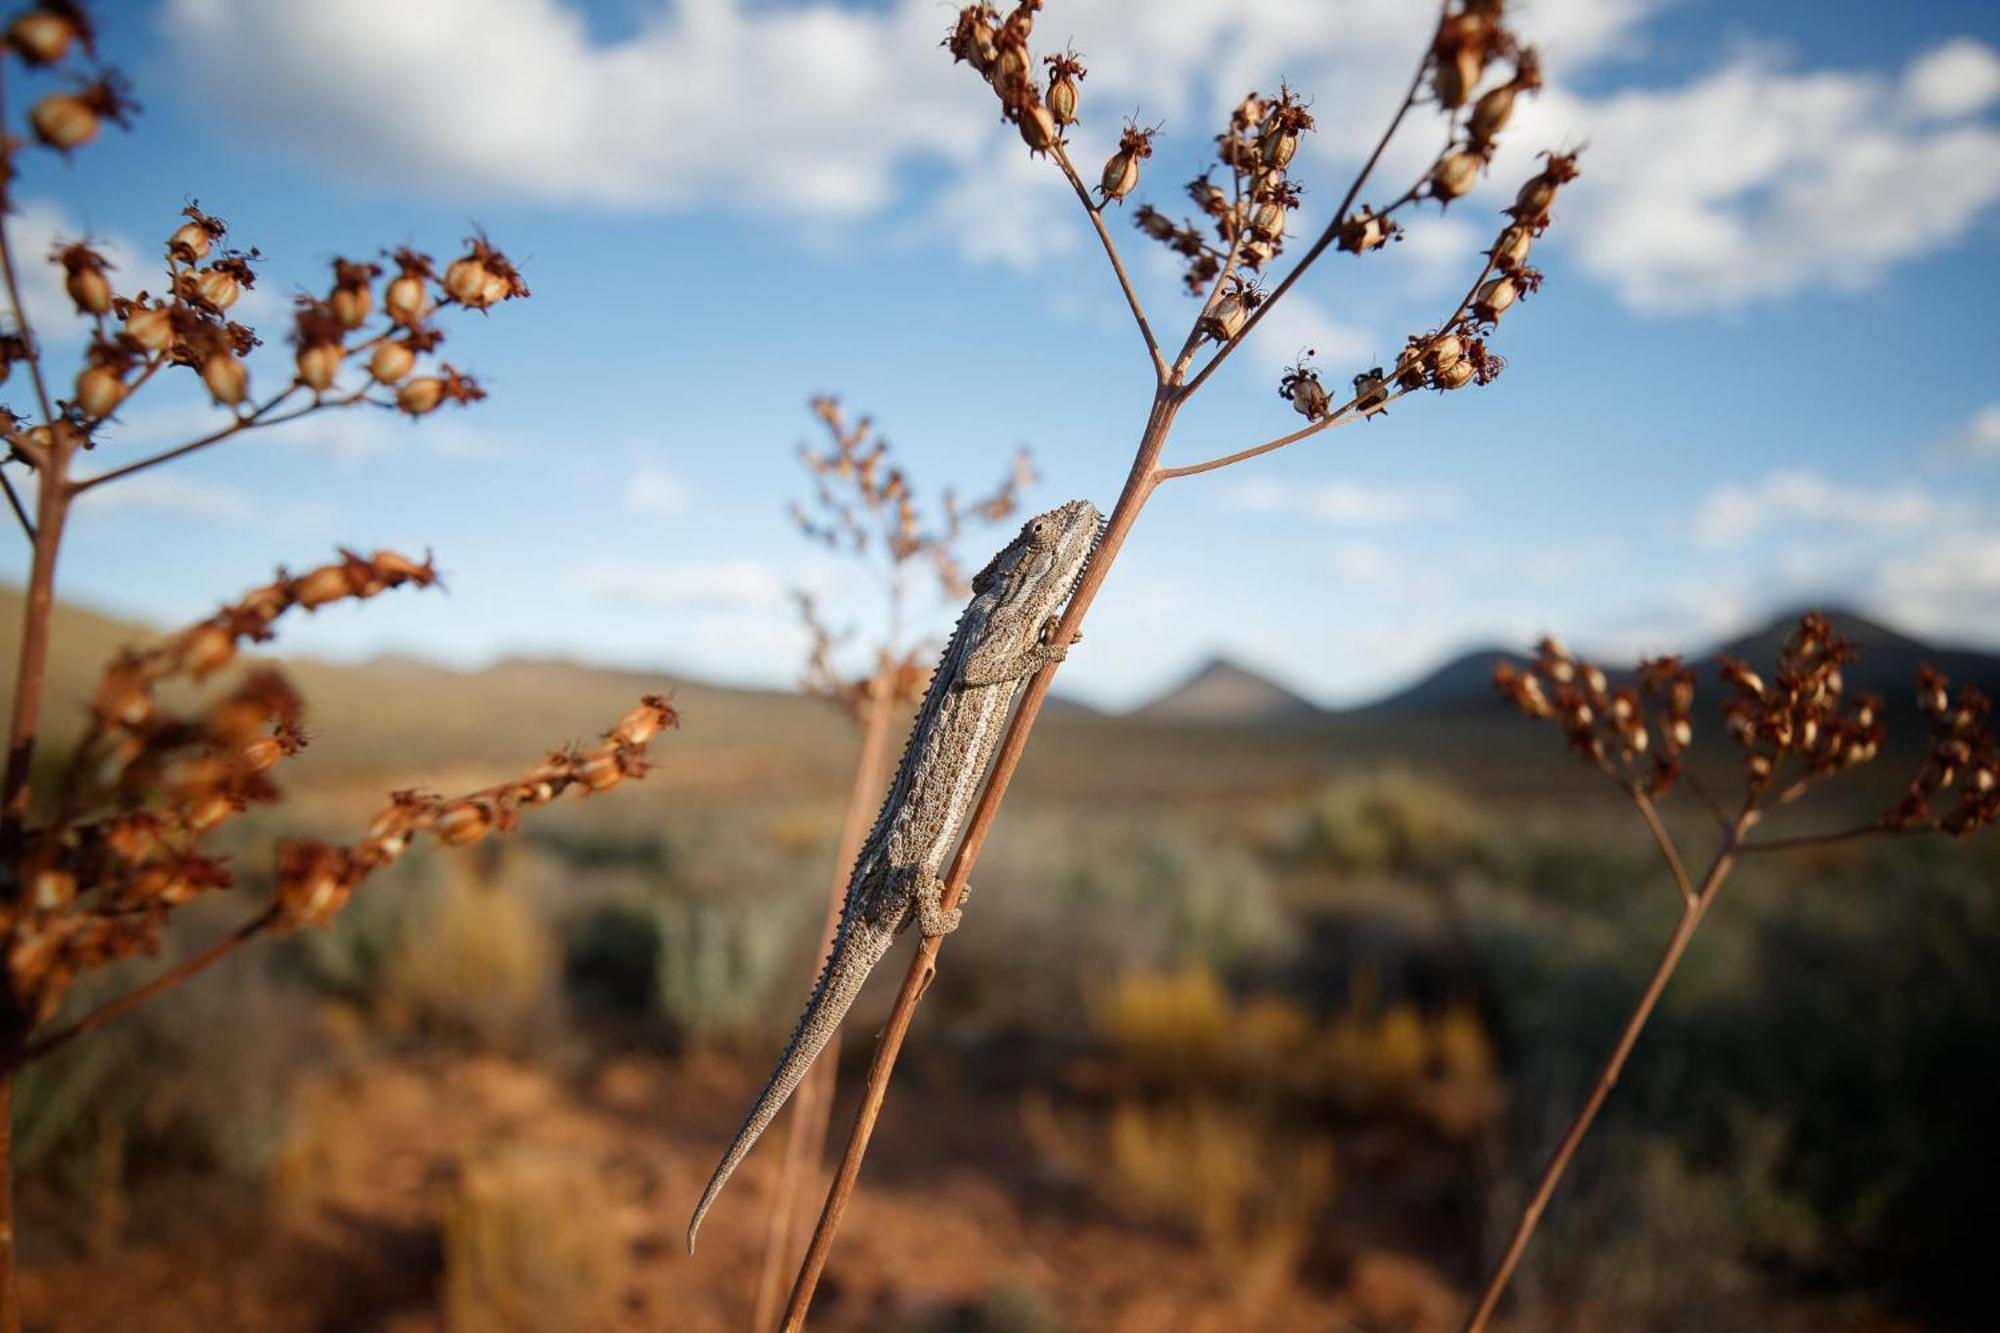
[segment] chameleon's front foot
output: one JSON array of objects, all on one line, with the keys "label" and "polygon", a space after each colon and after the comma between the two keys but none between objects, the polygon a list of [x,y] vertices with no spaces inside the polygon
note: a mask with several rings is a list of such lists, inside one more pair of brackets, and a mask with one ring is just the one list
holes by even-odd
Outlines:
[{"label": "chameleon's front foot", "polygon": [[[950,934],[958,929],[962,921],[962,905],[946,909],[941,905],[945,885],[942,879],[933,879],[928,888],[919,894],[917,899],[918,921],[921,934],[927,939]],[[960,904],[969,896],[971,887],[967,886],[960,894]]]}]

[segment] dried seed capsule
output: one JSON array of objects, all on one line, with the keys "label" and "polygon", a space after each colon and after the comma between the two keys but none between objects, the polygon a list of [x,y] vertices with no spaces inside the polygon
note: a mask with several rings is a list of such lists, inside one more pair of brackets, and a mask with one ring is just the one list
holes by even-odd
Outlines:
[{"label": "dried seed capsule", "polygon": [[175,340],[169,311],[161,308],[135,307],[124,323],[124,332],[137,345],[150,352],[163,351]]},{"label": "dried seed capsule", "polygon": [[337,285],[330,295],[328,304],[336,320],[345,328],[356,328],[366,321],[373,307],[373,293],[365,283]]},{"label": "dried seed capsule", "polygon": [[1439,367],[1434,377],[1438,388],[1449,391],[1463,387],[1474,378],[1474,369],[1470,362],[1462,359]]},{"label": "dried seed capsule", "polygon": [[1074,78],[1064,75],[1052,79],[1046,94],[1046,105],[1058,125],[1066,126],[1075,122],[1078,102],[1078,87]]},{"label": "dried seed capsule", "polygon": [[1434,197],[1447,201],[1461,197],[1470,192],[1477,185],[1482,163],[1476,154],[1460,149],[1447,155],[1438,162],[1432,174],[1430,185],[1431,193]]},{"label": "dried seed capsule", "polygon": [[213,624],[199,626],[184,637],[177,647],[177,657],[180,667],[198,680],[229,663],[236,656],[236,643],[234,637],[222,627]]},{"label": "dried seed capsule", "polygon": [[1356,405],[1365,415],[1371,416],[1386,410],[1389,394],[1388,385],[1381,370],[1375,369],[1355,376],[1353,382],[1355,391]]},{"label": "dried seed capsule", "polygon": [[238,300],[241,292],[241,285],[235,276],[225,271],[212,268],[201,271],[195,279],[195,290],[202,299],[219,310],[226,310]]},{"label": "dried seed capsule", "polygon": [[1516,91],[1513,84],[1505,84],[1490,90],[1479,98],[1470,117],[1470,128],[1473,135],[1481,141],[1491,141],[1508,122],[1514,109]]},{"label": "dried seed capsule", "polygon": [[1283,169],[1291,162],[1297,151],[1300,136],[1297,130],[1288,126],[1264,135],[1262,156],[1265,165],[1274,169]]},{"label": "dried seed capsule", "polygon": [[385,295],[385,308],[390,317],[400,323],[411,325],[418,323],[429,313],[431,305],[427,284],[419,277],[406,273],[389,282]]},{"label": "dried seed capsule", "polygon": [[1440,368],[1458,361],[1464,356],[1464,344],[1457,334],[1447,333],[1433,343],[1429,355],[1433,363]]},{"label": "dried seed capsule", "polygon": [[1292,385],[1291,394],[1294,409],[1309,420],[1317,421],[1328,415],[1330,408],[1329,396],[1317,379],[1310,377],[1301,377]]},{"label": "dried seed capsule", "polygon": [[1531,179],[1522,186],[1513,209],[1513,215],[1523,223],[1532,225],[1546,216],[1556,197],[1559,183],[1545,173]]},{"label": "dried seed capsule", "polygon": [[1532,247],[1533,235],[1527,227],[1518,225],[1509,228],[1502,234],[1491,253],[1496,262],[1496,266],[1505,271],[1517,270],[1525,263]]},{"label": "dried seed capsule", "polygon": [[475,802],[464,802],[445,808],[438,813],[432,828],[441,842],[454,846],[467,845],[485,836],[492,829],[492,816],[484,806]]},{"label": "dried seed capsule", "polygon": [[436,377],[423,377],[406,382],[398,391],[397,402],[399,408],[413,416],[424,415],[436,409],[442,402],[445,389],[445,381]]},{"label": "dried seed capsule", "polygon": [[1253,239],[1243,245],[1241,255],[1244,262],[1254,270],[1260,270],[1274,258],[1277,252],[1276,246],[1267,240]]},{"label": "dried seed capsule", "polygon": [[1122,200],[1132,192],[1139,180],[1139,166],[1137,157],[1130,152],[1120,151],[1114,153],[1107,161],[1103,170],[1100,188],[1105,200]]},{"label": "dried seed capsule", "polygon": [[181,225],[169,238],[168,247],[170,253],[186,252],[196,260],[204,259],[212,247],[213,239],[208,230],[195,222],[190,221]]},{"label": "dried seed capsule", "polygon": [[1020,118],[1020,132],[1023,139],[1035,154],[1045,154],[1058,143],[1059,131],[1055,118],[1045,105],[1038,103],[1030,103],[1022,107]]},{"label": "dried seed capsule", "polygon": [[96,365],[86,369],[77,377],[75,406],[88,418],[99,419],[110,416],[123,401],[130,391],[118,370],[108,365]]},{"label": "dried seed capsule", "polygon": [[101,129],[101,116],[88,98],[74,93],[53,93],[43,98],[31,109],[29,119],[38,138],[45,144],[60,151],[67,152],[92,140]]},{"label": "dried seed capsule", "polygon": [[398,341],[391,341],[380,344],[372,355],[369,368],[371,376],[380,384],[392,384],[404,379],[414,369],[416,357],[414,350],[406,343]]},{"label": "dried seed capsule", "polygon": [[209,354],[201,363],[200,375],[216,403],[228,406],[237,406],[246,399],[248,386],[247,369],[239,358],[226,351],[218,351]]},{"label": "dried seed capsule", "polygon": [[327,343],[315,343],[299,348],[296,359],[299,382],[318,392],[324,392],[332,386],[343,360],[343,351],[338,345]]},{"label": "dried seed capsule", "polygon": [[66,15],[47,9],[32,9],[18,17],[6,32],[6,43],[28,65],[38,67],[49,65],[61,60],[80,33],[77,24]]},{"label": "dried seed capsule", "polygon": [[1245,324],[1249,311],[1248,303],[1240,291],[1230,291],[1222,296],[1200,321],[1203,334],[1215,342],[1226,342],[1235,336]]},{"label": "dried seed capsule", "polygon": [[1286,222],[1286,209],[1274,202],[1265,202],[1256,209],[1251,220],[1252,232],[1266,240],[1274,242],[1283,238]]},{"label": "dried seed capsule", "polygon": [[1482,66],[1479,54],[1471,45],[1461,45],[1448,56],[1439,60],[1433,72],[1432,87],[1441,106],[1448,109],[1455,109],[1463,105],[1472,90],[1478,83],[1482,72]]},{"label": "dried seed capsule", "polygon": [[101,269],[94,266],[81,266],[68,273],[65,279],[65,289],[80,313],[103,316],[111,310],[112,294],[110,286]]},{"label": "dried seed capsule", "polygon": [[1501,276],[1490,280],[1481,287],[1474,301],[1474,313],[1481,320],[1490,322],[1495,320],[1516,301],[1519,295],[1519,288],[1511,277]]}]

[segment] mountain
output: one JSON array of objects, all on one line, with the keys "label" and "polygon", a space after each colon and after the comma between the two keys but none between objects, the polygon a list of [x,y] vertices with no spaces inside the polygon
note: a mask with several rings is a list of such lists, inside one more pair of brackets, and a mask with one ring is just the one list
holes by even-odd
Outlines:
[{"label": "mountain", "polygon": [[[1905,712],[1919,665],[1929,663],[1956,683],[1976,685],[1990,695],[2000,696],[2000,654],[1924,642],[1851,612],[1828,611],[1837,632],[1857,645],[1860,655],[1845,673],[1848,688],[1882,695],[1893,712]],[[1411,685],[1355,712],[1386,715],[1447,714],[1492,708],[1497,697],[1492,686],[1493,667],[1502,657],[1520,663],[1526,652],[1495,646],[1469,651],[1444,663]],[[1720,653],[1742,658],[1761,671],[1770,669],[1803,612],[1797,611],[1774,617],[1757,631],[1688,655],[1689,662],[1705,670]],[[1616,678],[1625,664],[1601,662]]]},{"label": "mountain", "polygon": [[1274,681],[1219,656],[1204,664],[1186,679],[1129,714],[1150,722],[1193,723],[1208,725],[1262,725],[1301,721],[1325,716],[1319,707]]}]

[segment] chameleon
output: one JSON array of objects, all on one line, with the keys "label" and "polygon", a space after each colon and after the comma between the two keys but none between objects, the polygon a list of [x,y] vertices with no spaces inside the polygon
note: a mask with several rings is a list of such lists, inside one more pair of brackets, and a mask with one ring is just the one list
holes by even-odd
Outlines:
[{"label": "chameleon", "polygon": [[722,1188],[830,1041],[872,969],[885,956],[899,933],[914,922],[926,938],[956,930],[963,912],[942,907],[939,871],[978,790],[1016,696],[1031,675],[1066,656],[1067,646],[1046,641],[1102,533],[1099,511],[1080,499],[1036,516],[971,581],[972,592],[933,675],[880,812],[850,874],[830,951],[786,1048],[707,1184],[690,1220],[686,1241],[692,1254],[700,1226]]}]

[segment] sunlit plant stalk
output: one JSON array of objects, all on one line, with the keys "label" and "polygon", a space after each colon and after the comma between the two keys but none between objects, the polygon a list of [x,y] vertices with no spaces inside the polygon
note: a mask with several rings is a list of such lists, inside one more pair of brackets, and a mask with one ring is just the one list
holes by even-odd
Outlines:
[{"label": "sunlit plant stalk", "polygon": [[[2000,820],[2000,745],[1988,727],[1992,705],[1976,688],[1953,691],[1928,665],[1919,672],[1915,696],[1931,732],[1924,759],[1895,806],[1860,827],[1792,838],[1757,840],[1751,836],[1768,811],[1794,803],[1821,783],[1876,759],[1885,740],[1881,699],[1845,690],[1844,669],[1859,653],[1822,615],[1808,614],[1788,638],[1770,681],[1744,661],[1722,657],[1719,674],[1730,692],[1723,712],[1728,732],[1741,751],[1742,792],[1733,809],[1716,803],[1685,773],[1685,752],[1694,739],[1695,673],[1675,657],[1648,661],[1639,668],[1637,687],[1614,687],[1604,670],[1546,639],[1525,671],[1503,662],[1496,670],[1496,685],[1525,715],[1557,725],[1577,756],[1603,773],[1632,801],[1655,840],[1679,894],[1681,911],[1660,956],[1585,1097],[1537,1179],[1462,1331],[1480,1333],[1488,1326],[1572,1158],[1616,1085],[1640,1035],[1724,884],[1744,855],[1832,845],[1874,835],[1938,833],[1964,838]],[[1692,788],[1720,829],[1719,846],[1699,880],[1692,879],[1654,801],[1679,785]]]},{"label": "sunlit plant stalk", "polygon": [[[1553,157],[1523,188],[1476,278],[1435,331],[1412,336],[1394,367],[1355,375],[1353,395],[1337,405],[1302,359],[1280,388],[1307,424],[1299,430],[1204,461],[1168,466],[1162,458],[1179,412],[1319,257],[1334,247],[1360,255],[1379,249],[1397,230],[1392,214],[1427,198],[1446,204],[1470,191],[1484,172],[1516,91],[1538,87],[1538,66],[1502,22],[1500,0],[1446,0],[1405,97],[1320,234],[1268,295],[1252,276],[1273,264],[1284,248],[1282,221],[1299,197],[1286,172],[1314,118],[1289,88],[1270,100],[1253,93],[1237,107],[1217,149],[1230,189],[1199,178],[1189,191],[1212,224],[1218,245],[1193,224],[1177,225],[1149,207],[1133,215],[1142,232],[1181,256],[1188,290],[1203,302],[1180,347],[1170,356],[1158,342],[1103,211],[1131,194],[1152,134],[1129,127],[1103,171],[1098,203],[1071,159],[1063,132],[1075,118],[1082,63],[1073,51],[1046,59],[1051,79],[1045,93],[1028,43],[1042,0],[1024,0],[1004,18],[988,3],[962,8],[946,46],[986,80],[1032,153],[1053,158],[1084,209],[1141,336],[1156,382],[1128,473],[1099,545],[1049,642],[1072,643],[1144,506],[1161,483],[1216,471],[1381,412],[1392,402],[1423,387],[1446,391],[1492,379],[1503,363],[1485,349],[1484,336],[1515,301],[1538,286],[1541,276],[1524,262],[1562,186],[1576,175],[1575,155]],[[782,1328],[801,1329],[853,1189],[914,1011],[934,976],[942,937],[920,939],[876,1048],[855,1123],[788,1301]],[[1057,670],[1052,664],[1030,679],[1003,738],[946,877],[942,906],[955,907],[1008,790]],[[1443,109],[1451,129],[1446,148],[1415,182],[1381,210],[1357,206],[1371,174],[1410,111],[1425,99]],[[1488,69],[1505,61],[1513,71],[1505,82],[1478,93]]]},{"label": "sunlit plant stalk", "polygon": [[[447,308],[483,311],[528,294],[518,270],[480,234],[440,274],[428,257],[406,247],[388,256],[398,272],[384,284],[377,263],[336,259],[330,289],[294,300],[292,377],[261,399],[253,396],[247,356],[260,338],[228,313],[255,282],[258,253],[228,247],[226,224],[191,203],[167,240],[160,293],[115,290],[107,258],[88,239],[59,244],[50,257],[89,336],[70,396],[61,397],[21,296],[20,256],[6,222],[19,155],[33,143],[67,156],[134,111],[119,73],[97,63],[90,17],[71,0],[45,0],[13,19],[0,54],[0,94],[10,61],[75,77],[31,106],[24,135],[11,135],[0,95],[0,265],[12,327],[0,330],[0,380],[25,363],[35,403],[28,417],[0,408],[0,488],[31,549],[0,793],[0,1333],[20,1330],[10,1152],[13,1084],[18,1070],[184,983],[256,938],[330,921],[364,878],[396,861],[419,834],[454,847],[513,829],[521,814],[573,790],[601,793],[643,773],[645,748],[676,716],[663,697],[647,697],[588,747],[558,750],[519,778],[452,799],[399,791],[352,844],[291,839],[277,844],[272,899],[214,945],[55,1029],[49,1029],[79,976],[158,949],[173,912],[235,878],[205,840],[248,807],[281,797],[269,774],[305,744],[301,697],[277,668],[253,665],[231,689],[184,715],[163,707],[155,692],[170,680],[200,684],[270,638],[281,615],[437,582],[435,567],[392,552],[350,553],[297,575],[283,573],[158,644],[124,651],[107,667],[90,707],[90,723],[53,790],[38,790],[34,761],[47,679],[57,566],[73,505],[86,494],[249,433],[326,411],[372,406],[419,417],[485,397],[480,385],[448,364],[424,364],[445,337],[432,319]],[[177,446],[85,475],[78,460],[147,385],[181,370],[196,378],[218,411],[218,426]],[[8,467],[19,465],[34,478],[32,507]]]},{"label": "sunlit plant stalk", "polygon": [[[927,566],[945,597],[960,598],[966,593],[957,543],[965,534],[967,517],[990,526],[1014,514],[1021,490],[1036,479],[1027,453],[1017,453],[1009,476],[990,494],[963,507],[949,490],[942,495],[938,514],[922,515],[912,485],[867,416],[850,423],[836,398],[819,396],[810,407],[828,435],[824,451],[801,446],[800,459],[816,482],[812,504],[793,506],[791,517],[805,535],[847,561],[847,568],[882,599],[882,614],[870,668],[858,678],[845,674],[835,660],[840,638],[822,622],[812,597],[799,593],[800,614],[812,638],[804,687],[844,709],[860,730],[860,745],[832,868],[815,960],[825,958],[835,938],[849,875],[880,799],[896,718],[907,714],[922,691],[929,644],[905,641],[912,576]],[[785,1277],[802,1249],[811,1215],[802,1207],[805,1180],[819,1169],[829,1128],[838,1070],[837,1048],[813,1065],[794,1093],[776,1182],[771,1192],[755,1298],[753,1327],[770,1328],[785,1293]]]}]

